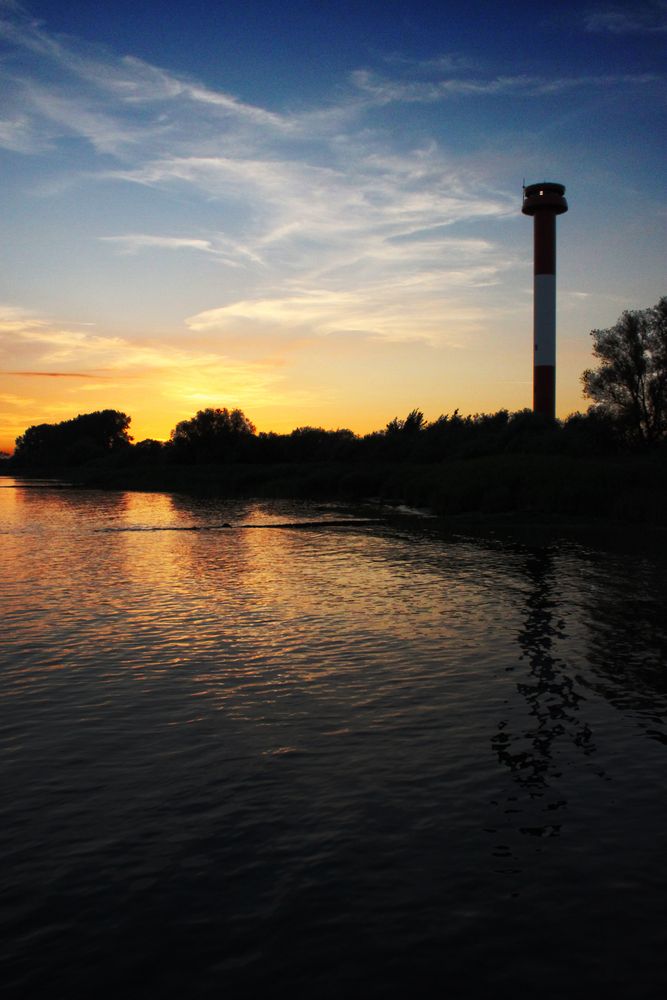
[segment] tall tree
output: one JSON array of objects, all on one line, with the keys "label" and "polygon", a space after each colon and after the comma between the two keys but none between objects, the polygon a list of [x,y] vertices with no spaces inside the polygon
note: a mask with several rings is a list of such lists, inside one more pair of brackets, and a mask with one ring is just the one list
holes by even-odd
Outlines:
[{"label": "tall tree", "polygon": [[120,411],[108,409],[80,415],[72,419],[53,424],[32,425],[16,440],[15,461],[20,465],[52,467],[78,465],[88,460],[98,458],[112,451],[128,447],[131,440],[128,430],[132,418]]},{"label": "tall tree", "polygon": [[189,460],[198,461],[208,461],[234,457],[239,445],[244,443],[255,434],[255,427],[240,409],[230,411],[226,408],[207,408],[198,412],[193,418],[179,422],[171,433],[171,441],[178,455]]},{"label": "tall tree", "polygon": [[637,311],[625,311],[612,328],[591,331],[594,356],[599,360],[599,367],[585,371],[581,377],[585,394],[593,401],[593,409],[613,419],[630,441],[652,443],[667,437],[667,297],[662,297],[655,307]]}]

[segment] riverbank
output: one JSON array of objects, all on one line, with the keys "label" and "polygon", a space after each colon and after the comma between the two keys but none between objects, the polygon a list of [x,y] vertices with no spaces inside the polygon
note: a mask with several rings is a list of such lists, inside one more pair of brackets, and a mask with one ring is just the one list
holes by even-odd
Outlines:
[{"label": "riverbank", "polygon": [[[352,463],[347,462],[225,463],[196,465],[131,463],[105,461],[51,473],[80,487],[201,494],[213,496],[349,500],[377,499],[381,503],[398,503],[425,508],[440,516],[458,515],[534,517],[547,516],[569,519],[606,519],[629,523],[667,526],[667,464],[663,456],[654,453],[580,458],[572,455],[502,454],[425,463],[403,462]],[[46,469],[6,469],[11,475],[45,475]]]}]

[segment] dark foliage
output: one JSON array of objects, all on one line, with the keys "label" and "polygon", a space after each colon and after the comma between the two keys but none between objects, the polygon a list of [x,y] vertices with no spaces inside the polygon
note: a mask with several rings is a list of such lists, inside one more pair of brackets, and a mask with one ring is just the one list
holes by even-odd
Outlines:
[{"label": "dark foliage", "polygon": [[179,422],[171,433],[170,443],[176,460],[190,462],[231,461],[243,456],[244,446],[255,433],[255,427],[239,408],[230,411],[226,408],[208,408],[200,411],[193,418]]},{"label": "dark foliage", "polygon": [[79,466],[119,450],[129,449],[131,440],[128,430],[132,418],[119,411],[108,409],[78,416],[73,419],[54,424],[33,425],[17,438],[13,463],[18,467],[32,467],[44,469]]},{"label": "dark foliage", "polygon": [[600,363],[598,369],[587,369],[582,376],[584,392],[593,402],[594,410],[612,420],[621,435],[631,443],[653,444],[667,437],[667,297],[662,297],[655,307],[640,311],[625,311],[613,327],[590,332],[594,342],[593,353]]},{"label": "dark foliage", "polygon": [[114,410],[97,411],[64,422],[31,426],[17,439],[14,457],[2,463],[5,472],[68,474],[82,484],[110,487],[208,492],[216,495],[369,498],[427,507],[440,514],[601,517],[667,525],[667,296],[651,309],[624,313],[612,329],[592,331],[594,352],[601,365],[581,376],[585,392],[593,402],[587,413],[575,413],[563,422],[546,419],[528,410],[462,416],[457,409],[428,423],[422,411],[415,408],[403,419],[395,417],[382,430],[359,437],[349,430],[302,426],[288,434],[258,433],[241,409],[208,408],[177,424],[166,443],[150,439],[131,444],[128,415]]},{"label": "dark foliage", "polygon": [[419,410],[391,421],[385,429],[359,438],[350,431],[300,427],[289,434],[255,433],[253,425],[240,411],[202,410],[192,420],[180,422],[167,444],[148,439],[131,446],[126,430],[130,419],[114,411],[87,415],[59,424],[30,428],[17,442],[17,457],[9,465],[24,474],[75,470],[71,478],[87,486],[205,492],[213,495],[311,497],[361,499],[373,498],[425,507],[442,514],[602,517],[662,524],[667,520],[667,466],[665,450],[632,449],[619,435],[617,421],[595,406],[585,414],[574,414],[565,422],[546,420],[527,410],[461,417],[457,410],[428,424]]},{"label": "dark foliage", "polygon": [[359,438],[349,429],[326,430],[318,427],[300,427],[288,434],[256,433],[253,423],[239,410],[211,409],[199,411],[192,419],[179,422],[166,443],[146,438],[131,447],[127,433],[129,418],[115,411],[90,414],[60,424],[31,427],[17,441],[15,467],[38,469],[76,467],[93,462],[108,462],[116,469],[122,466],[153,468],[169,465],[198,466],[241,464],[261,466],[269,465],[331,463],[347,467],[346,475],[358,480],[362,467],[371,464],[429,464],[501,454],[611,454],[621,446],[611,417],[594,407],[588,414],[575,414],[564,422],[546,420],[529,410],[462,416],[456,411],[427,423],[422,412],[415,409],[404,419],[395,418],[382,430]]},{"label": "dark foliage", "polygon": [[307,427],[302,427],[294,430],[285,438],[282,458],[299,462],[316,460],[320,461],[343,460],[353,457],[357,439],[352,431],[345,429],[340,429],[333,431],[328,431],[321,428]]}]

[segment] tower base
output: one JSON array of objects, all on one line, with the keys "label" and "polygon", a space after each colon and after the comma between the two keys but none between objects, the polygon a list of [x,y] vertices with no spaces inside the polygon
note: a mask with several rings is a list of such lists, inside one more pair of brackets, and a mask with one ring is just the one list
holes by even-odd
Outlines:
[{"label": "tower base", "polygon": [[533,396],[533,411],[537,414],[555,420],[555,365],[536,365],[534,369]]}]

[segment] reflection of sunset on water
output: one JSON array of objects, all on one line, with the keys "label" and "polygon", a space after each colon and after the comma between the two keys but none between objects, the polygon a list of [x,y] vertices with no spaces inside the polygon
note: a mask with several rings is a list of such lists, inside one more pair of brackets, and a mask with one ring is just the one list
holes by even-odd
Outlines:
[{"label": "reflection of sunset on water", "polygon": [[[424,652],[420,647],[436,628],[437,644],[446,644],[466,659],[465,633],[479,597],[476,581],[459,579],[460,566],[453,565],[449,575],[427,564],[406,567],[413,541],[392,537],[389,546],[381,534],[341,527],[307,529],[279,527],[280,519],[263,512],[261,505],[240,506],[231,516],[226,504],[220,513],[212,506],[207,513],[213,525],[227,516],[232,527],[221,532],[188,534],[187,544],[170,532],[168,545],[175,546],[180,556],[169,563],[177,568],[177,578],[192,581],[198,600],[207,608],[207,618],[198,622],[198,644],[211,642],[211,668],[201,677],[209,694],[230,702],[239,679],[271,703],[288,684],[303,685],[312,698],[328,697],[328,686],[339,687],[345,678],[352,696],[356,675],[371,671],[379,675],[400,660],[405,664],[401,684],[424,680]],[[187,521],[189,501],[178,498],[173,501],[179,516]],[[142,569],[141,574],[155,574],[154,587],[160,587],[161,566]],[[317,515],[305,508],[306,522]],[[173,608],[176,619],[183,609]],[[454,674],[457,666],[446,668]]]},{"label": "reflection of sunset on water", "polygon": [[[637,955],[649,970],[659,943],[664,896],[662,833],[667,817],[660,797],[667,705],[658,665],[665,648],[665,562],[586,548],[563,539],[529,547],[518,540],[452,535],[439,522],[323,504],[117,493],[8,481],[0,496],[3,565],[0,706],[7,793],[0,809],[0,837],[10,858],[5,897],[20,891],[20,914],[46,941],[38,964],[12,929],[4,940],[31,983],[72,974],[70,934],[63,949],[60,927],[72,927],[77,954],[137,979],[137,949],[117,947],[117,927],[134,940],[160,926],[156,946],[163,961],[165,924],[182,940],[196,927],[186,964],[188,982],[218,982],[219,963],[226,963],[225,982],[264,995],[272,982],[297,975],[304,947],[327,970],[369,933],[356,961],[389,997],[397,976],[408,995],[416,948],[424,968],[440,969],[444,954],[459,995],[476,967],[527,986],[525,952],[560,983],[561,955],[585,983],[592,948],[596,983],[634,982]],[[590,899],[610,916],[605,935],[580,952]],[[632,939],[632,961],[604,965],[618,936]],[[410,958],[392,965],[410,930]],[[169,983],[156,971],[159,993],[169,995]],[[618,597],[640,587],[636,600],[623,604]],[[235,962],[262,947],[237,974]]]},{"label": "reflection of sunset on water", "polygon": [[[434,645],[447,647],[453,659],[446,669],[453,676],[469,667],[470,645],[466,635],[481,598],[487,603],[493,597],[458,558],[440,564],[428,555],[414,563],[414,539],[351,527],[319,527],[303,530],[279,525],[295,518],[289,508],[239,502],[201,501],[155,493],[76,493],[55,489],[46,492],[36,519],[29,512],[36,495],[27,489],[13,492],[33,524],[36,560],[47,552],[54,575],[50,584],[42,578],[32,585],[46,607],[67,601],[58,626],[71,629],[67,642],[77,642],[78,629],[94,627],[96,654],[154,685],[174,668],[184,668],[197,693],[230,705],[242,690],[272,702],[291,684],[299,685],[313,697],[327,697],[328,685],[338,688],[344,675],[352,698],[358,679],[370,671],[379,680],[399,662],[404,662],[401,683],[428,683],[428,662]],[[47,636],[46,616],[32,615],[23,623],[36,641]],[[326,522],[330,512],[305,506],[301,516],[308,521]],[[24,586],[35,566],[22,558],[16,586]],[[63,532],[58,546],[52,548],[54,526]]]}]

